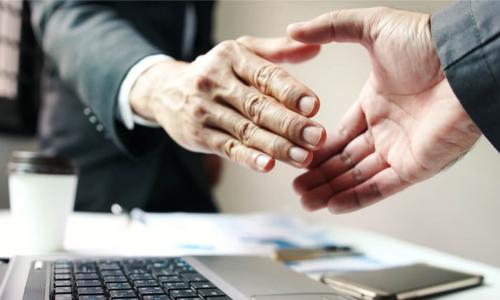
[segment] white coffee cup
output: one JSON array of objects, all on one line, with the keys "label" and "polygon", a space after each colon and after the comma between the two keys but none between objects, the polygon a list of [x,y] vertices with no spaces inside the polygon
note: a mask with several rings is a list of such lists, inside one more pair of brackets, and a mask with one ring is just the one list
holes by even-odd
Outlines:
[{"label": "white coffee cup", "polygon": [[63,245],[67,220],[74,207],[77,183],[77,174],[72,162],[64,158],[52,157],[33,152],[13,152],[10,162],[8,166],[10,205],[13,227],[16,233],[16,249],[19,254],[43,254],[61,250]]}]

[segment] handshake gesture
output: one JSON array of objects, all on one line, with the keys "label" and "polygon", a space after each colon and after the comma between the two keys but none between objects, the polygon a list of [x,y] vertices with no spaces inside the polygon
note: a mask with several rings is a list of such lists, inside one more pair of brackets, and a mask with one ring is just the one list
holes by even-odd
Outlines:
[{"label": "handshake gesture", "polygon": [[[294,188],[301,196],[303,206],[310,211],[325,208],[335,213],[349,212],[367,206],[434,175],[464,155],[480,137],[481,132],[466,112],[455,95],[443,71],[431,34],[430,15],[383,8],[370,8],[329,12],[310,21],[289,25],[287,39],[264,39],[244,37],[234,41],[223,42],[191,63],[167,61],[154,65],[141,76],[133,88],[130,99],[133,110],[143,117],[159,123],[173,140],[188,150],[219,155],[261,172],[271,171],[276,159],[298,167],[308,167],[307,171],[295,180]],[[315,115],[319,108],[319,99],[310,89],[296,80],[275,63],[304,61],[316,55],[322,43],[351,42],[363,46],[370,55],[372,71],[358,97],[335,128],[327,130],[309,118]]]}]

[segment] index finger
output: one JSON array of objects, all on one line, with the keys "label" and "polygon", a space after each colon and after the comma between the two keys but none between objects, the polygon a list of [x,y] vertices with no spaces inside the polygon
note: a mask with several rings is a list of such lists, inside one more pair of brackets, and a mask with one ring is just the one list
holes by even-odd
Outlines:
[{"label": "index finger", "polygon": [[232,61],[233,70],[242,80],[258,89],[259,91],[276,99],[290,109],[308,117],[314,116],[319,109],[319,99],[311,90],[291,76],[287,72],[277,65],[270,62],[258,56],[242,46],[238,48],[239,55],[236,55]]},{"label": "index finger", "polygon": [[261,38],[249,36],[242,36],[236,40],[251,51],[261,57],[275,63],[289,62],[290,63],[298,63],[310,59],[318,54],[321,46],[316,44],[306,44],[298,42],[287,37],[275,38]]},{"label": "index finger", "polygon": [[350,42],[363,43],[368,36],[366,27],[372,25],[371,21],[373,17],[382,13],[383,8],[366,8],[364,9],[353,9],[333,11],[326,13],[306,22],[301,22],[289,25],[287,30],[290,37],[298,41],[305,43],[318,43],[322,44],[334,41],[339,42]]}]

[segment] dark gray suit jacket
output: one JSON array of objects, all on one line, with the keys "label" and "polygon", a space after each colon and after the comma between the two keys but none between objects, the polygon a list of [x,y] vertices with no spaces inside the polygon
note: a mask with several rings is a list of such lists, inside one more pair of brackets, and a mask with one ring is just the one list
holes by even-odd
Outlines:
[{"label": "dark gray suit jacket", "polygon": [[465,109],[491,143],[500,151],[500,1],[469,1],[458,1],[456,4],[433,15],[431,23],[432,35],[438,51],[442,66],[453,90]]},{"label": "dark gray suit jacket", "polygon": [[130,68],[141,59],[149,55],[163,53],[175,58],[189,61],[211,48],[212,1],[194,3],[197,17],[197,32],[192,53],[183,58],[181,51],[187,1],[77,1],[45,0],[31,2],[33,27],[46,55],[46,66],[43,76],[43,103],[40,118],[39,134],[42,151],[68,157],[76,161],[80,172],[76,203],[76,210],[97,211],[108,211],[112,203],[118,203],[127,208],[139,207],[151,211],[215,211],[207,176],[199,156],[184,150],[178,146],[160,129],[154,129],[138,126],[132,131],[128,131],[117,117],[117,97],[120,84]]}]

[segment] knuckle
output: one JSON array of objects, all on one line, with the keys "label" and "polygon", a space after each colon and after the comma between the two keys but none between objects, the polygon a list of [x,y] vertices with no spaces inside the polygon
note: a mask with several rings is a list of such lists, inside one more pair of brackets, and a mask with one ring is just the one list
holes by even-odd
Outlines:
[{"label": "knuckle", "polygon": [[236,126],[236,134],[239,140],[243,142],[245,144],[251,144],[253,141],[254,136],[258,128],[251,122],[247,120],[243,121],[242,121],[237,125]]},{"label": "knuckle", "polygon": [[295,116],[291,116],[287,119],[289,119],[286,133],[287,131],[288,136],[298,140],[302,135],[302,131],[305,126],[305,122],[302,118]]},{"label": "knuckle", "polygon": [[355,182],[358,184],[364,182],[365,178],[364,178],[363,174],[359,168],[355,168],[353,169],[351,174],[354,181]]},{"label": "knuckle", "polygon": [[227,54],[235,49],[237,45],[237,42],[233,40],[225,40],[220,43],[213,49],[214,53],[218,54],[219,55],[227,55]]},{"label": "knuckle", "polygon": [[368,184],[368,190],[371,197],[375,198],[379,198],[383,197],[383,196],[376,182],[372,182]]},{"label": "knuckle", "polygon": [[298,104],[298,101],[301,96],[303,92],[300,88],[299,88],[294,84],[291,83],[287,84],[282,88],[280,92],[279,97],[287,106],[290,106],[295,107],[295,104]]},{"label": "knuckle", "polygon": [[285,133],[290,136],[296,136],[296,132],[298,131],[302,124],[301,120],[290,114],[286,113],[285,115],[284,113],[280,119],[280,132]]},{"label": "knuckle", "polygon": [[234,161],[236,161],[237,156],[236,154],[237,148],[240,144],[237,140],[231,139],[227,139],[222,145],[222,153],[225,157],[230,159]]},{"label": "knuckle", "polygon": [[353,132],[352,133],[352,129],[343,124],[343,122],[337,127],[337,131],[340,138],[347,143],[349,141],[355,138],[355,136]]},{"label": "knuckle", "polygon": [[246,45],[250,42],[252,38],[249,36],[246,35],[244,36],[239,37],[236,41],[241,44]]},{"label": "knuckle", "polygon": [[194,63],[200,63],[204,62],[207,58],[207,54],[204,54],[197,56],[193,62]]},{"label": "knuckle", "polygon": [[198,123],[205,124],[209,116],[209,112],[203,100],[199,98],[196,98],[196,100],[192,100],[190,104],[190,113],[193,118],[197,124]]},{"label": "knuckle", "polygon": [[213,89],[218,85],[208,73],[199,73],[201,74],[196,74],[194,77],[193,82],[197,90],[204,92],[207,92]]},{"label": "knuckle", "polygon": [[282,74],[282,72],[281,68],[274,64],[269,63],[261,66],[256,69],[254,77],[254,82],[260,90],[261,90],[265,93],[268,93],[269,85],[272,79],[278,77]]},{"label": "knuckle", "polygon": [[355,188],[352,190],[352,194],[351,197],[354,203],[355,203],[355,207],[359,208],[364,207],[361,197],[361,196],[357,188]]},{"label": "knuckle", "polygon": [[286,141],[278,137],[274,137],[276,138],[273,138],[270,144],[270,150],[269,148],[270,154],[274,157],[286,157],[286,152],[287,154],[290,147]]},{"label": "knuckle", "polygon": [[243,108],[245,115],[249,116],[254,122],[259,123],[260,123],[263,113],[267,108],[269,104],[269,101],[267,101],[266,97],[257,94],[249,93],[245,99],[243,104]]},{"label": "knuckle", "polygon": [[351,157],[351,155],[345,148],[340,154],[339,158],[346,166],[351,167],[353,166],[353,161]]},{"label": "knuckle", "polygon": [[197,128],[191,131],[192,138],[196,145],[200,145],[204,146],[205,145],[205,141],[202,134],[200,129]]},{"label": "knuckle", "polygon": [[188,136],[190,137],[190,141],[192,141],[193,146],[200,146],[205,147],[207,143],[206,144],[206,139],[204,134],[202,128],[193,124],[187,126]]}]

